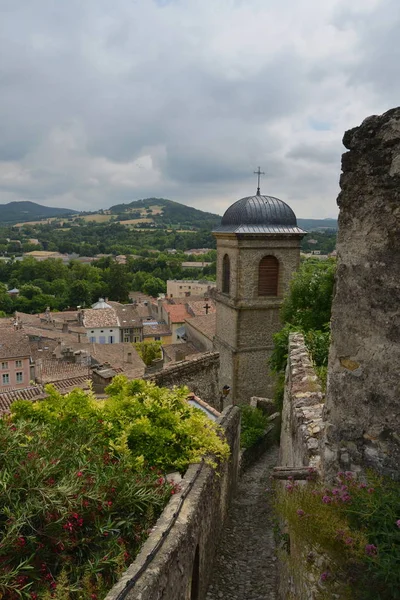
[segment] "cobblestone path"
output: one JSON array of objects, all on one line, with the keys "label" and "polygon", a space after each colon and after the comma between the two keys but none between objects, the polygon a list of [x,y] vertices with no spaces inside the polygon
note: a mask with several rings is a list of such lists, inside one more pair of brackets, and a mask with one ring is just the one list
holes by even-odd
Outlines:
[{"label": "cobblestone path", "polygon": [[269,495],[266,491],[270,486],[269,478],[272,467],[277,465],[278,447],[273,447],[243,474],[239,482],[237,493],[231,505],[216,556],[216,560],[206,600],[276,600],[276,570],[274,540],[269,502]]}]

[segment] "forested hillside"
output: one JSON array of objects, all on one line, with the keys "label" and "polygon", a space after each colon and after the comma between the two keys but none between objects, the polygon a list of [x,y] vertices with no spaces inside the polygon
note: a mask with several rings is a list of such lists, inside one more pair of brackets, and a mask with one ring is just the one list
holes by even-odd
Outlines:
[{"label": "forested hillside", "polygon": [[0,223],[14,223],[26,221],[39,220],[48,218],[68,215],[78,213],[75,210],[64,208],[46,207],[36,203],[28,201],[21,201],[17,202],[11,202],[7,204],[0,204]]},{"label": "forested hillside", "polygon": [[153,222],[157,226],[162,226],[168,228],[174,226],[178,226],[183,229],[187,228],[208,229],[210,230],[219,225],[221,218],[220,216],[212,213],[202,211],[186,205],[162,198],[149,198],[135,201],[128,204],[121,204],[113,206],[108,210],[114,215],[117,215],[120,220],[135,219],[143,218],[147,215]]}]

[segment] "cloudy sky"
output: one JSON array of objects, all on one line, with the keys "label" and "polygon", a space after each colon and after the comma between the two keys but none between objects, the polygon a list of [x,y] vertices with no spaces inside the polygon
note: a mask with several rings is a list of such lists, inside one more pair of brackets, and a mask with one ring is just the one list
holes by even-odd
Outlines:
[{"label": "cloudy sky", "polygon": [[367,115],[380,113],[400,103],[400,0],[0,0],[0,204],[15,200],[30,200],[47,205],[92,210],[145,197],[161,196],[220,214],[237,198],[256,192],[256,181],[253,172],[259,165],[266,172],[261,191],[284,199],[300,217],[335,217],[343,131],[360,123]]}]

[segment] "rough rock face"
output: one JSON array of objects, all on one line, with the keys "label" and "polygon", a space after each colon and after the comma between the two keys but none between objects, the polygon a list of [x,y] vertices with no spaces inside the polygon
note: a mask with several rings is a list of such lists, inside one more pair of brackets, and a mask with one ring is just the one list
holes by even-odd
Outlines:
[{"label": "rough rock face", "polygon": [[327,397],[324,417],[327,423],[324,456],[325,469],[328,476],[338,468],[356,470],[370,466],[381,472],[400,478],[400,107],[379,116],[368,117],[360,126],[344,133],[343,144],[350,150],[342,156],[341,191],[338,198],[339,208],[338,267],[332,317],[332,344],[330,352]]}]

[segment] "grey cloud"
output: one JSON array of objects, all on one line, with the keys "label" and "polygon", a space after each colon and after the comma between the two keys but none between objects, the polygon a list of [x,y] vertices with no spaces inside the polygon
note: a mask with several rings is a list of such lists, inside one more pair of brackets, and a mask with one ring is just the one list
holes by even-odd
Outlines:
[{"label": "grey cloud", "polygon": [[[307,12],[295,32],[289,24],[279,43],[271,45],[265,37],[265,51],[252,45],[253,39],[245,35],[245,21],[242,36],[230,38],[224,29],[229,49],[220,46],[215,21],[223,28],[234,7],[254,7],[267,25],[271,18],[288,18],[271,0],[262,5],[256,0],[210,3],[215,13],[202,11],[194,0],[181,3],[162,0],[114,0],[112,7],[107,0],[71,0],[64,2],[22,0],[15,2],[3,0],[0,12],[0,56],[5,57],[0,66],[0,201],[30,199],[56,205],[68,197],[71,207],[93,209],[142,197],[159,195],[211,210],[216,203],[223,209],[240,194],[252,193],[254,186],[253,170],[260,164],[267,175],[263,183],[266,191],[293,202],[298,214],[334,216],[339,170],[340,142],[344,127],[355,125],[365,117],[361,101],[342,122],[335,117],[350,106],[346,93],[371,89],[392,99],[399,90],[395,73],[399,62],[394,38],[395,24],[377,19],[373,26],[379,53],[367,44],[370,15],[362,11],[355,18],[345,6],[344,0],[336,0],[340,9],[332,19],[337,28],[353,30],[357,36],[359,59],[346,61],[345,55],[320,58],[317,47],[302,55],[294,41],[307,22]],[[338,121],[331,132],[314,132],[309,124],[310,116]],[[134,172],[132,163],[150,155],[152,164],[148,171]],[[4,175],[15,164],[19,176]],[[395,7],[394,0],[381,0],[386,7]],[[339,73],[346,83],[336,82],[333,75]],[[305,28],[301,45],[309,44]],[[381,68],[383,59],[388,65],[388,75]]]},{"label": "grey cloud", "polygon": [[295,146],[287,153],[286,157],[296,160],[307,161],[329,165],[331,165],[336,161],[337,163],[343,150],[339,142],[334,142],[329,144],[319,143],[312,145],[304,143]]}]

